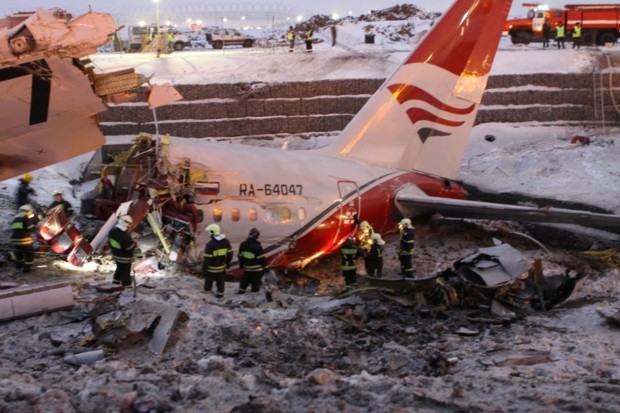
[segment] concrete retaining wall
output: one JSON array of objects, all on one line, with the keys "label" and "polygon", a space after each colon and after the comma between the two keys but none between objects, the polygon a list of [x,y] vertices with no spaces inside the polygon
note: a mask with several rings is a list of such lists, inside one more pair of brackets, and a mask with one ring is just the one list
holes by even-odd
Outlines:
[{"label": "concrete retaining wall", "polygon": [[[184,97],[184,101],[156,109],[160,133],[186,137],[214,137],[219,138],[246,137],[282,134],[317,133],[341,131],[382,83],[384,79],[353,79],[349,80],[331,80],[315,82],[217,84],[207,85],[180,85],[176,88]],[[564,121],[590,123],[595,121],[593,83],[599,88],[601,81],[590,74],[529,74],[494,76],[490,78],[487,90],[484,95],[476,123],[501,122],[551,122]],[[105,135],[132,135],[141,132],[154,133],[153,112],[147,108],[142,89],[137,102],[114,106],[100,116],[101,125]],[[609,124],[620,120],[608,91],[604,91],[604,100],[606,104],[605,120]],[[604,76],[602,84],[608,86],[608,79]]]}]

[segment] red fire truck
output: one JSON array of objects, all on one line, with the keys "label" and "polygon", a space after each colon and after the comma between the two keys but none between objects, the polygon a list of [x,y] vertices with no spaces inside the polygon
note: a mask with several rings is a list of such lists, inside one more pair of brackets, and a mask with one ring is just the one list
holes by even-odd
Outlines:
[{"label": "red fire truck", "polygon": [[505,29],[514,44],[522,43],[527,44],[531,42],[542,41],[542,29],[545,19],[549,19],[551,26],[551,36],[555,37],[557,23],[562,22],[566,28],[566,39],[570,40],[572,30],[578,21],[582,27],[582,44],[587,45],[595,44],[602,45],[609,43],[615,43],[620,35],[620,4],[599,4],[577,5],[567,5],[562,9],[549,7],[541,3],[523,3],[523,6],[530,8],[525,18],[506,20]]}]

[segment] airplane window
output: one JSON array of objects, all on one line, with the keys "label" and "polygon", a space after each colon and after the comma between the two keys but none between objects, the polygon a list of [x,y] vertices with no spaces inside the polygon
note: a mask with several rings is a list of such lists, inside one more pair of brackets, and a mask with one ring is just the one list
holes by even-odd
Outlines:
[{"label": "airplane window", "polygon": [[271,207],[266,209],[266,215],[265,219],[270,222],[279,223],[289,223],[292,219],[292,215],[291,210],[287,207]]},{"label": "airplane window", "polygon": [[306,217],[306,213],[305,208],[301,207],[298,210],[298,217],[300,221],[306,220],[305,219]]},{"label": "airplane window", "polygon": [[240,220],[240,210],[236,208],[233,208],[231,211],[232,222],[236,222]]},{"label": "airplane window", "polygon": [[250,208],[248,213],[248,217],[250,221],[256,221],[257,219],[257,214],[258,216],[256,209],[252,208]]},{"label": "airplane window", "polygon": [[222,218],[223,212],[220,208],[214,208],[213,211],[213,220],[216,222],[221,222]]},{"label": "airplane window", "polygon": [[282,220],[282,222],[286,223],[291,221],[292,215],[290,210],[288,207],[284,207],[282,208],[281,209],[281,213],[280,213]]}]

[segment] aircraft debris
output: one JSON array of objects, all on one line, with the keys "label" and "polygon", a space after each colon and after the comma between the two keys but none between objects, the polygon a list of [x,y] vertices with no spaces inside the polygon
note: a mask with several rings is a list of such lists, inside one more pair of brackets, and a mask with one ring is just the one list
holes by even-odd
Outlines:
[{"label": "aircraft debris", "polygon": [[87,344],[92,345],[102,344],[113,349],[119,349],[139,343],[150,337],[147,347],[154,354],[159,356],[163,353],[177,323],[188,318],[186,313],[176,308],[159,302],[142,300],[134,300],[109,312],[97,314],[91,320],[94,336],[92,341]]},{"label": "aircraft debris", "polygon": [[553,360],[550,352],[530,349],[526,350],[506,350],[500,349],[498,350],[492,350],[486,353],[490,356],[492,364],[498,367],[505,367],[521,365],[529,365],[552,362]]},{"label": "aircraft debris", "polygon": [[6,320],[34,315],[52,311],[57,311],[74,307],[74,299],[71,285],[65,281],[57,281],[31,285],[27,284],[12,288],[0,291],[0,320]]},{"label": "aircraft debris", "polygon": [[64,361],[69,364],[76,366],[87,365],[91,365],[105,358],[105,354],[103,350],[96,350],[75,354],[65,356]]},{"label": "aircraft debris", "polygon": [[400,293],[414,298],[414,302],[407,300],[399,300],[404,305],[411,306],[415,303],[417,308],[431,309],[426,305],[435,306],[461,307],[468,306],[489,308],[493,316],[505,321],[513,320],[535,309],[545,311],[567,300],[585,279],[584,275],[568,270],[563,274],[543,276],[540,261],[530,261],[520,252],[508,244],[500,244],[492,247],[481,248],[455,262],[451,268],[437,275],[411,279],[397,279],[365,277],[370,285],[382,288],[387,297],[391,298],[389,291]]},{"label": "aircraft debris", "polygon": [[616,310],[608,309],[601,309],[597,311],[608,323],[617,326],[615,327],[620,327],[620,309],[614,309]]},{"label": "aircraft debris", "polygon": [[15,21],[13,27],[0,29],[0,69],[5,73],[0,89],[0,104],[4,128],[0,132],[0,138],[3,142],[0,153],[3,162],[0,169],[0,180],[8,179],[97,149],[106,142],[97,122],[96,115],[106,110],[105,102],[124,102],[135,98],[136,94],[129,93],[147,81],[146,77],[129,69],[108,73],[96,73],[91,61],[82,58],[96,52],[98,47],[107,43],[117,28],[111,15],[90,11],[75,18],[61,9],[56,8],[49,10],[39,9],[35,12],[25,14],[23,21]]},{"label": "aircraft debris", "polygon": [[586,146],[590,144],[591,143],[591,139],[590,138],[585,136],[584,136],[577,135],[573,136],[571,140],[571,144],[579,144],[583,146]]}]

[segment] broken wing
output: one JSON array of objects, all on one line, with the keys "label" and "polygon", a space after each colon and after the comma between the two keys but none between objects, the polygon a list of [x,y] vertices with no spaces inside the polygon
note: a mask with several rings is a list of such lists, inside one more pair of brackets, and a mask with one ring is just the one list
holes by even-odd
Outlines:
[{"label": "broken wing", "polygon": [[585,211],[548,207],[541,208],[484,202],[433,197],[422,194],[415,194],[408,191],[400,191],[396,196],[396,206],[404,216],[413,216],[431,213],[438,213],[445,217],[452,218],[462,218],[516,221],[577,224],[588,226],[597,226],[620,227],[620,215],[594,213]]}]

